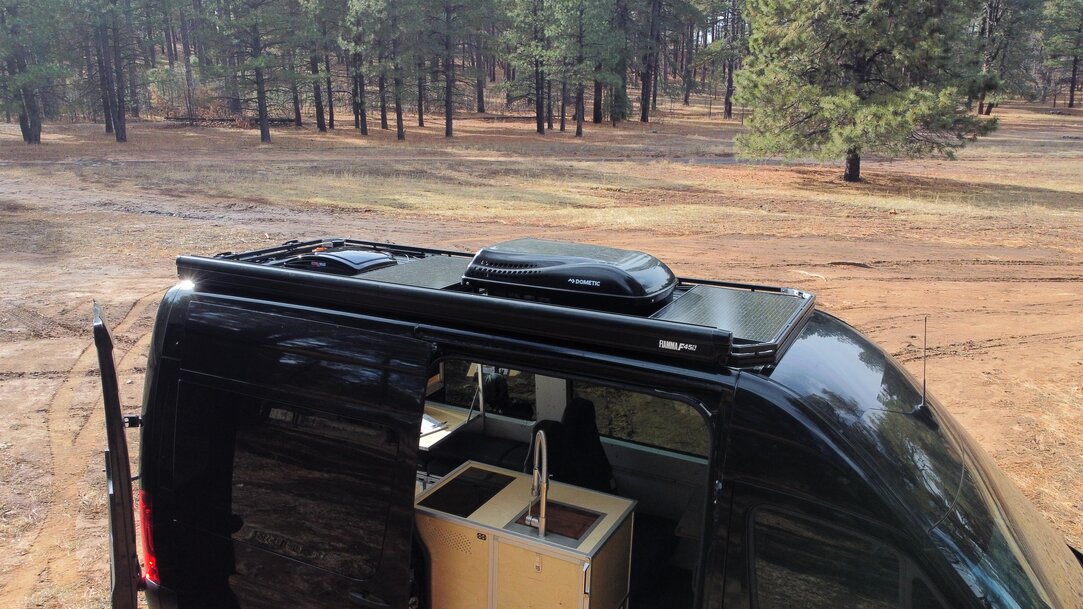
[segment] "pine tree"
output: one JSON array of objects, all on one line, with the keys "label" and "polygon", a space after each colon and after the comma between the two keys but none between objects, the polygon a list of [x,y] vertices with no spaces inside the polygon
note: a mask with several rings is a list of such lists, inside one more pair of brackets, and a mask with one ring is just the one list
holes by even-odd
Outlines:
[{"label": "pine tree", "polygon": [[8,95],[3,101],[5,108],[17,114],[23,141],[28,144],[40,144],[44,114],[43,95],[51,80],[63,74],[56,58],[59,51],[56,46],[59,27],[54,12],[60,10],[60,3],[52,0],[0,0],[0,81]]},{"label": "pine tree", "polygon": [[612,71],[615,52],[621,41],[613,35],[609,25],[614,6],[612,0],[548,0],[551,11],[545,35],[550,47],[547,54],[549,74],[571,87],[574,96],[577,137],[582,136],[584,107],[584,89],[587,82],[596,83],[595,96],[599,99],[598,90],[604,85],[619,85],[620,80]]},{"label": "pine tree", "polygon": [[810,156],[822,159],[846,158],[845,181],[859,181],[861,155],[868,153],[911,156],[941,154],[948,156],[967,141],[995,129],[996,122],[967,114],[962,104],[961,78],[954,52],[963,42],[968,16],[962,2],[950,0],[935,3],[880,0],[749,0],[746,13],[752,32],[745,69],[738,73],[738,97],[745,106],[756,109],[748,122],[749,132],[737,139],[742,153],[753,156],[780,155],[789,157]]},{"label": "pine tree", "polygon": [[1080,84],[1080,73],[1083,62],[1083,0],[1048,0],[1044,17],[1045,44],[1051,67],[1058,72],[1065,72],[1068,89],[1068,108],[1076,107],[1076,91]]},{"label": "pine tree", "polygon": [[1039,46],[1038,27],[1041,15],[1041,0],[985,0],[981,5],[978,26],[977,54],[980,70],[976,80],[978,114],[989,115],[997,102],[986,98],[991,95],[998,99],[1011,94],[1029,96],[1033,94],[1034,85],[1032,77],[1039,59]]}]

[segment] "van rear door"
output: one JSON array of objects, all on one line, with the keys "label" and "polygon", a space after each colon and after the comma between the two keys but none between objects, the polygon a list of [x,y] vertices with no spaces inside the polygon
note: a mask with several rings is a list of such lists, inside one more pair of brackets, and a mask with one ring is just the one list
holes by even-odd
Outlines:
[{"label": "van rear door", "polygon": [[132,483],[128,450],[119,394],[117,373],[113,356],[113,343],[111,335],[101,316],[100,308],[95,303],[93,311],[93,334],[98,357],[104,400],[107,444],[105,458],[110,532],[111,604],[112,609],[135,609],[137,605],[137,593],[141,579],[141,572],[136,549]]},{"label": "van rear door", "polygon": [[157,547],[163,585],[177,592],[182,609],[216,607],[317,609],[354,606],[375,609],[404,607],[409,604],[411,545],[418,438],[434,345],[411,337],[410,328],[348,314],[200,294],[190,301],[182,334],[178,333],[180,359],[170,481],[156,494],[156,509],[169,511],[171,533]]}]

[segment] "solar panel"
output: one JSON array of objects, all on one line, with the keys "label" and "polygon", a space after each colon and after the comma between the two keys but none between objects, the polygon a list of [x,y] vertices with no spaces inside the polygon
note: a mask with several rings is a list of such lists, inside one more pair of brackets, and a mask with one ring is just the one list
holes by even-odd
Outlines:
[{"label": "solar panel", "polygon": [[758,343],[775,342],[790,324],[793,317],[806,304],[803,299],[785,294],[732,289],[703,285],[697,285],[650,317],[656,319],[712,327],[731,331],[735,339]]},{"label": "solar panel", "polygon": [[396,284],[438,289],[443,289],[459,284],[463,274],[470,262],[470,258],[443,256],[438,255],[414,260],[409,262],[379,269],[358,275],[359,278]]}]

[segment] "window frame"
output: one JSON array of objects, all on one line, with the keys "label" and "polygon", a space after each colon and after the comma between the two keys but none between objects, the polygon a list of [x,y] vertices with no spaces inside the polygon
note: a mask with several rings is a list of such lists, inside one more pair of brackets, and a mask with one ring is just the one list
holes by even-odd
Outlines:
[{"label": "window frame", "polygon": [[[600,434],[607,440],[628,444],[703,461],[710,466],[719,442],[712,430],[712,413],[702,401],[693,396],[691,390],[687,393],[649,387],[625,381],[619,381],[608,378],[578,374],[567,370],[539,367],[511,358],[500,360],[472,355],[470,351],[441,354],[430,362],[431,369],[442,373],[442,364],[447,361],[463,361],[496,368],[505,368],[538,375],[562,379],[568,382],[567,397],[568,402],[574,397],[574,385],[578,381],[621,390],[625,390],[685,404],[700,416],[708,441],[707,455],[699,455]],[[526,420],[487,412],[485,416],[503,417],[511,421],[523,422]],[[467,411],[467,408],[440,402],[440,404]]]}]

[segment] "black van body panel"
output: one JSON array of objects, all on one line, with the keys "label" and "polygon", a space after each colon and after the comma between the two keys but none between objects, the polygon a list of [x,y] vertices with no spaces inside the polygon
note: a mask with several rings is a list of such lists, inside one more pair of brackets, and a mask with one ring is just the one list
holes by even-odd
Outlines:
[{"label": "black van body panel", "polygon": [[[417,436],[434,345],[408,336],[410,326],[349,316],[193,292],[189,287],[168,294],[156,324],[154,341],[164,354],[149,366],[146,410],[150,414],[143,447],[144,487],[155,496],[155,532],[161,569],[161,588],[147,591],[155,604],[188,607],[312,607],[357,605],[405,607],[408,595]],[[171,422],[157,427],[155,417]]]}]

